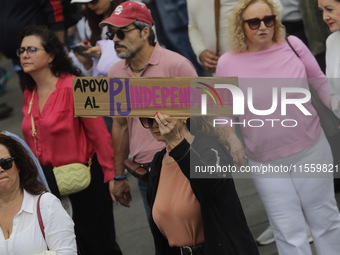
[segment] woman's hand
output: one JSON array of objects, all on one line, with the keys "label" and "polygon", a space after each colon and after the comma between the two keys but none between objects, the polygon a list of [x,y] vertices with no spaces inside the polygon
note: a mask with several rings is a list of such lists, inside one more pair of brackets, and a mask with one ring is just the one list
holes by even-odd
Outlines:
[{"label": "woman's hand", "polygon": [[84,51],[84,53],[92,57],[96,58],[100,58],[101,54],[101,47],[99,46],[92,46],[94,47],[90,47],[88,50]]},{"label": "woman's hand", "polygon": [[79,61],[85,68],[86,70],[90,70],[88,69],[92,68],[93,62],[91,56],[87,53],[91,47],[91,46],[88,45],[83,43],[80,43],[79,46],[80,47],[82,47],[78,50],[75,49],[78,48],[78,46],[77,44],[76,47],[71,47],[72,52]]},{"label": "woman's hand", "polygon": [[101,54],[101,47],[99,46],[90,47],[90,46],[83,44],[85,43],[80,43],[80,45],[89,48],[81,53],[85,55],[85,56],[82,55],[77,53],[78,52],[73,51],[74,54],[77,58],[83,65],[85,68],[85,69],[89,70],[92,67],[93,63],[92,58],[84,57],[86,56],[97,58],[100,58]]},{"label": "woman's hand", "polygon": [[225,131],[229,145],[230,149],[230,153],[233,159],[234,163],[241,166],[246,164],[246,158],[247,158],[245,154],[243,145],[242,143],[236,134],[234,129],[233,128],[229,126],[222,127]]},{"label": "woman's hand", "polygon": [[161,135],[163,136],[167,145],[168,145],[172,148],[176,147],[183,139],[182,135],[181,135],[177,125],[178,125],[178,120],[174,119],[167,115],[163,114],[159,112],[156,112],[155,116],[155,120],[157,121]]},{"label": "woman's hand", "polygon": [[88,70],[92,68],[93,62],[91,58],[87,58],[75,52],[73,52],[75,56],[79,61],[80,62],[81,62],[85,69]]},{"label": "woman's hand", "polygon": [[243,146],[239,138],[235,135],[231,136],[229,136],[227,140],[228,140],[230,147],[230,153],[233,159],[234,163],[241,166],[241,165],[245,165],[246,161],[246,157]]}]

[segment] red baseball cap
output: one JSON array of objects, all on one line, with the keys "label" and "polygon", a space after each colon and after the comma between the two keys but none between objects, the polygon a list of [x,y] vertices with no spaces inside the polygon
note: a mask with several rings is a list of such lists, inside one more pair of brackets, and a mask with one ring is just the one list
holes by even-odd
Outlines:
[{"label": "red baseball cap", "polygon": [[130,1],[126,1],[116,7],[111,16],[103,21],[98,25],[101,27],[106,25],[110,25],[118,27],[123,27],[127,26],[135,21],[141,21],[146,23],[152,26],[154,22],[150,11],[146,6],[145,4],[137,2]]}]

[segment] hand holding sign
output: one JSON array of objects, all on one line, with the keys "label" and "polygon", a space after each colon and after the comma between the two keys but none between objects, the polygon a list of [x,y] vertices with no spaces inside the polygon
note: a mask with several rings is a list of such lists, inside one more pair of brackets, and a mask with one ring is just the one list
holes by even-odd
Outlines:
[{"label": "hand holding sign", "polygon": [[185,125],[183,120],[175,119],[174,119],[167,115],[163,114],[159,112],[156,112],[155,116],[155,120],[157,121],[160,134],[162,135],[166,144],[172,148],[176,147],[183,139],[183,137],[180,133],[179,128],[181,128],[177,126],[181,125]]}]

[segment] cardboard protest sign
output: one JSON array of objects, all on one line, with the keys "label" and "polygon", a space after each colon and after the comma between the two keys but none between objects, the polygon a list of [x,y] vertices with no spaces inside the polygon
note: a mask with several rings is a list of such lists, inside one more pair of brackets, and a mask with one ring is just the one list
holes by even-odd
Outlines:
[{"label": "cardboard protest sign", "polygon": [[188,117],[194,115],[200,115],[204,112],[209,115],[232,116],[232,96],[229,89],[215,89],[215,84],[225,84],[237,86],[237,78],[233,77],[228,78],[202,77],[191,78],[187,77],[157,78],[143,77],[75,77],[73,81],[75,116],[101,116],[124,117],[152,117],[156,111],[162,112],[171,116],[181,118]]}]

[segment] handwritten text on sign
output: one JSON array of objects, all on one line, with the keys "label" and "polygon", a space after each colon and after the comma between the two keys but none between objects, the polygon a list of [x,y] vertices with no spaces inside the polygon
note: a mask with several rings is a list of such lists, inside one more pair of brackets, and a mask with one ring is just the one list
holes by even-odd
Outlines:
[{"label": "handwritten text on sign", "polygon": [[[208,87],[213,87],[214,83],[221,83],[237,85],[237,78],[185,78],[181,77],[171,78],[112,78],[82,77],[80,78],[73,78],[75,112],[76,116],[110,116],[123,117],[127,116],[136,117],[150,117],[157,111],[162,111],[174,117],[187,117],[193,114],[197,114],[201,112],[201,107],[202,93],[210,93]],[[224,115],[230,115],[232,102],[229,91],[214,91],[223,104],[217,105],[213,103],[214,98],[208,100],[208,107],[213,107],[216,115],[216,110]]]}]

